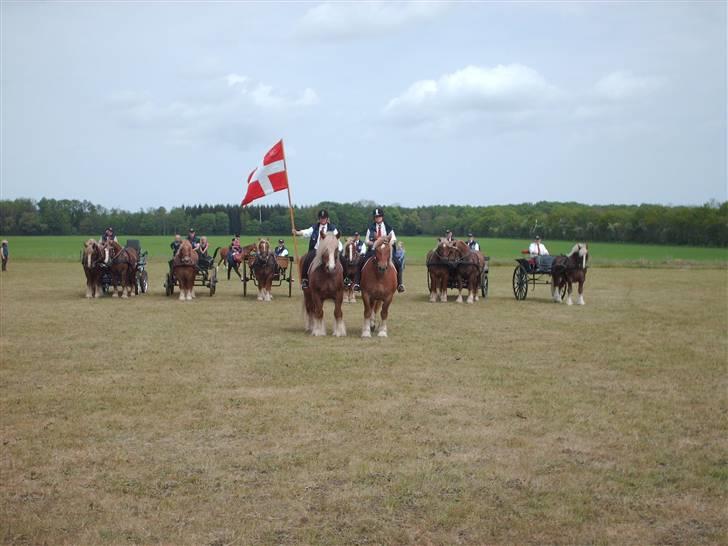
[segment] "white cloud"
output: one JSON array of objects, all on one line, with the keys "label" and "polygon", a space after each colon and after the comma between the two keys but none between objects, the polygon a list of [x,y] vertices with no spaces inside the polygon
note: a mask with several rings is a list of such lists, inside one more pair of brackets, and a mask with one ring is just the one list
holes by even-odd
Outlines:
[{"label": "white cloud", "polygon": [[497,65],[492,68],[469,66],[455,72],[441,76],[438,80],[424,80],[416,81],[400,95],[390,100],[384,110],[385,115],[393,119],[408,121],[440,120],[441,122],[454,119],[468,113],[475,114],[480,113],[503,114],[515,122],[530,117],[533,111],[540,109],[550,102],[564,95],[556,86],[550,84],[534,69],[519,64]]},{"label": "white cloud", "polygon": [[444,2],[376,2],[342,3],[324,3],[309,9],[299,22],[298,33],[304,37],[328,40],[348,39],[380,34],[393,31],[412,23],[431,19],[443,13],[450,6]]},{"label": "white cloud", "polygon": [[661,84],[660,79],[649,77],[638,77],[626,71],[615,71],[600,79],[595,85],[595,92],[598,97],[609,100],[616,101],[642,97],[648,95],[658,88]]},{"label": "white cloud", "polygon": [[156,129],[165,133],[170,141],[180,144],[196,143],[202,141],[226,142],[243,148],[251,141],[251,135],[260,135],[271,121],[297,114],[319,103],[319,98],[314,89],[306,88],[298,96],[292,96],[264,82],[256,82],[245,76],[231,73],[224,77],[214,79],[206,99],[187,100],[159,101],[146,94],[126,93],[115,95],[109,101],[109,107],[121,122],[133,128]]}]

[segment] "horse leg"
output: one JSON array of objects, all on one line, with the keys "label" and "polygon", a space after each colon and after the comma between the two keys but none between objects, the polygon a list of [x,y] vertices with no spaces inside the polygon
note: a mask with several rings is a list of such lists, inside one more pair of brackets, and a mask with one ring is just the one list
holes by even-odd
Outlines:
[{"label": "horse leg", "polygon": [[378,330],[378,337],[387,337],[387,326],[388,310],[392,300],[394,294],[390,294],[387,298],[381,305],[380,320],[381,318],[380,324]]},{"label": "horse leg", "polygon": [[573,305],[572,296],[572,283],[571,279],[567,278],[567,290],[568,296],[567,301],[567,305]]},{"label": "horse leg", "polygon": [[367,292],[363,291],[361,295],[361,298],[364,304],[364,319],[362,329],[361,337],[366,338],[371,338],[371,322],[372,309],[370,296]]},{"label": "horse leg", "polygon": [[311,332],[313,336],[326,336],[326,331],[324,319],[323,301],[318,294],[312,294],[313,320],[313,327]]},{"label": "horse leg", "polygon": [[579,280],[578,289],[578,294],[577,305],[585,305],[585,302],[583,298],[583,289],[584,281],[585,281],[583,278]]},{"label": "horse leg", "polygon": [[557,303],[562,303],[561,293],[561,289],[564,285],[565,281],[562,276],[558,275],[554,275],[552,278],[552,293],[553,301]]},{"label": "horse leg", "polygon": [[337,337],[346,337],[346,328],[343,319],[342,305],[343,299],[343,291],[337,291],[336,297],[334,301],[334,320],[335,318],[333,335]]},{"label": "horse leg", "polygon": [[271,277],[270,275],[266,284],[266,293],[267,301],[271,301],[273,300],[272,289],[272,283],[273,279],[271,273]]},{"label": "horse leg", "polygon": [[462,290],[463,286],[463,282],[462,278],[459,278],[457,282],[457,286],[458,294],[456,301],[456,303],[463,303]]},{"label": "horse leg", "polygon": [[434,304],[437,300],[437,280],[431,270],[428,273],[430,281],[430,293],[429,302]]},{"label": "horse leg", "polygon": [[439,285],[440,301],[446,303],[448,298],[447,289],[448,279],[448,275],[444,275],[440,277],[439,281],[440,287]]}]

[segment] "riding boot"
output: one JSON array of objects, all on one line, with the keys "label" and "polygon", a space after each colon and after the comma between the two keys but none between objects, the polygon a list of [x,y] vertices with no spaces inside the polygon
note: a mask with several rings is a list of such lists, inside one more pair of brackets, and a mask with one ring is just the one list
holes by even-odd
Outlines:
[{"label": "riding boot", "polygon": [[403,284],[403,273],[401,265],[400,265],[396,267],[397,271],[397,284],[398,282],[397,291],[400,293],[405,292],[405,288]]},{"label": "riding boot", "polygon": [[353,287],[354,292],[360,292],[361,290],[360,286],[361,272],[363,265],[366,261],[366,256],[361,258],[358,265],[356,272]]}]

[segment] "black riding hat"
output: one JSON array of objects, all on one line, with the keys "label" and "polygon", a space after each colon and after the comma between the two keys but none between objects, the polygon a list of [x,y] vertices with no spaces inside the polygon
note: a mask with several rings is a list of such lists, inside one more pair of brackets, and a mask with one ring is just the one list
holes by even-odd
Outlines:
[{"label": "black riding hat", "polygon": [[374,217],[379,216],[384,216],[384,213],[382,208],[380,207],[378,207],[373,210],[372,214]]},{"label": "black riding hat", "polygon": [[318,219],[329,218],[329,215],[327,210],[325,209],[320,209],[317,214]]},{"label": "black riding hat", "polygon": [[279,239],[278,242],[278,243],[283,244],[284,244],[284,240],[283,239]]}]

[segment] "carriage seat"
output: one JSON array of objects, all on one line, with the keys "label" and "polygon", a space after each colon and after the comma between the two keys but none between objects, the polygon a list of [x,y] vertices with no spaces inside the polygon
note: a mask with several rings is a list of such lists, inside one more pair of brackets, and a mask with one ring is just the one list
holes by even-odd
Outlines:
[{"label": "carriage seat", "polygon": [[534,257],[537,271],[550,274],[555,257],[548,255],[540,255]]}]

